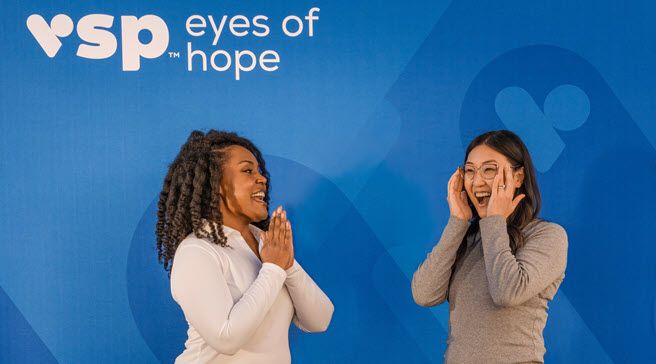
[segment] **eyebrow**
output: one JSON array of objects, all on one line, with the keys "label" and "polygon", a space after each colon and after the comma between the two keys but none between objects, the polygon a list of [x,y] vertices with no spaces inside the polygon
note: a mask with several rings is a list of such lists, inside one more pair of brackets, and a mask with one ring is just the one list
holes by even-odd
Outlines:
[{"label": "eyebrow", "polygon": [[249,164],[255,167],[259,170],[259,166],[258,164],[253,162],[249,160],[244,160],[240,162],[239,161],[238,165],[247,164]]},{"label": "eyebrow", "polygon": [[[489,160],[482,162],[481,165],[492,163],[499,163],[495,160]],[[474,163],[472,162],[467,162],[464,164],[469,164],[474,165]]]}]

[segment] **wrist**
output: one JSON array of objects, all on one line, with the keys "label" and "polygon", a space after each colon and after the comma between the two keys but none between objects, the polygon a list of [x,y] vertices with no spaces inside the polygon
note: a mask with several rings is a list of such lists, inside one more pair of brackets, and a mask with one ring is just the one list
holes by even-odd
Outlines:
[{"label": "wrist", "polygon": [[452,214],[454,213],[450,214],[450,219],[455,219],[464,222],[470,222],[468,221],[472,219],[467,219],[466,217],[459,214]]},{"label": "wrist", "polygon": [[299,269],[299,265],[297,264],[295,260],[294,260],[290,266],[285,270],[288,276],[292,274],[298,270]]},{"label": "wrist", "polygon": [[493,216],[498,215],[506,217],[506,215],[504,212],[494,208],[490,209],[489,207],[487,211],[487,216]]},{"label": "wrist", "polygon": [[287,275],[286,271],[281,267],[277,264],[270,262],[264,262],[261,267],[260,272],[271,272],[267,274],[272,274],[278,276],[279,276],[284,279],[286,279]]}]

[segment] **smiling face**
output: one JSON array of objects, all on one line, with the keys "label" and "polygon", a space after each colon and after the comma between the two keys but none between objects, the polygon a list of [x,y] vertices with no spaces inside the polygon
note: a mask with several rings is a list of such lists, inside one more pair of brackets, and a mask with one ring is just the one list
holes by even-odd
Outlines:
[{"label": "smiling face", "polygon": [[[512,166],[512,163],[503,155],[485,144],[481,144],[471,150],[465,163],[466,167],[472,167],[475,171],[472,179],[465,178],[464,183],[465,189],[480,218],[487,218],[487,209],[491,194],[494,178],[486,179],[482,177],[483,169],[479,172],[477,169],[484,165],[496,165],[498,168],[498,173],[502,173],[501,166]],[[523,180],[523,167],[518,170],[513,172],[513,185],[515,189],[521,187]]]},{"label": "smiling face", "polygon": [[261,174],[257,160],[249,150],[240,146],[235,145],[224,148],[223,152],[227,154],[222,167],[222,176],[220,184],[220,208],[223,215],[223,224],[229,227],[237,229],[254,222],[262,221],[267,218],[268,214],[267,204],[264,199],[266,195],[266,187],[267,179]]}]

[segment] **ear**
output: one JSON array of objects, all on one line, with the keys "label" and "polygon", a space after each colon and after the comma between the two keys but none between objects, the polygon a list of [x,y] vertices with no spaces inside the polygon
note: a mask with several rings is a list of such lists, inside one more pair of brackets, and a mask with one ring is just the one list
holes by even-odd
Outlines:
[{"label": "ear", "polygon": [[224,212],[228,210],[227,204],[228,202],[226,199],[224,194],[225,190],[225,189],[220,186],[219,187],[219,194],[218,198],[219,208],[222,213],[226,213]]},{"label": "ear", "polygon": [[218,194],[219,192],[219,203],[222,205],[226,203],[225,194],[226,190],[227,189],[222,186],[222,183],[219,183],[218,190],[219,188]]},{"label": "ear", "polygon": [[524,167],[522,167],[519,169],[513,174],[514,184],[515,189],[517,189],[521,187],[523,183],[525,175],[524,172]]}]

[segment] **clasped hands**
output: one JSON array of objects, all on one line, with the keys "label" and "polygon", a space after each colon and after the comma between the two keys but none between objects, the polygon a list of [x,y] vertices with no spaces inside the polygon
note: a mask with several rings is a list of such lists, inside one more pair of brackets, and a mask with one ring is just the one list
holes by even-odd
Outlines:
[{"label": "clasped hands", "polygon": [[280,205],[271,215],[268,231],[262,231],[260,234],[264,245],[260,251],[260,256],[263,263],[267,262],[275,264],[286,270],[292,266],[294,261],[294,252],[291,225],[287,218],[286,213]]}]

